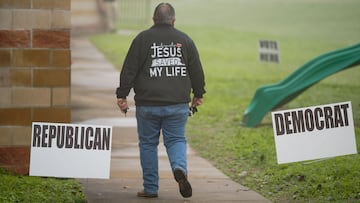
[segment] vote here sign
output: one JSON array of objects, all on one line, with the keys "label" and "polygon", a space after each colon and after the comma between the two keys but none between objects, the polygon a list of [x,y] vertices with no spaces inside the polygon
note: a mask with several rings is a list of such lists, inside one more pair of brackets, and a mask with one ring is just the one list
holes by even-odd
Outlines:
[{"label": "vote here sign", "polygon": [[355,135],[351,102],[345,102],[343,103],[339,103],[317,106],[296,109],[272,112],[272,120],[278,164],[332,157],[353,154],[357,154]]},{"label": "vote here sign", "polygon": [[30,176],[37,176],[59,177],[76,178],[95,178],[108,179],[110,172],[111,149],[112,135],[112,127],[106,126],[84,125],[57,123],[48,123],[34,122],[32,125],[31,150],[30,161]]}]

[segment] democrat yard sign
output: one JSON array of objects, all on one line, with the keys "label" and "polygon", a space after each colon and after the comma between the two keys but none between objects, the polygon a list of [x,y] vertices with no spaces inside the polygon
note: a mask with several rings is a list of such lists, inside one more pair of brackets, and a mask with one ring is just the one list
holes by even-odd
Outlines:
[{"label": "democrat yard sign", "polygon": [[61,177],[72,178],[95,178],[108,179],[110,172],[111,149],[112,135],[112,127],[106,126],[82,125],[55,123],[42,123],[38,122],[32,124],[31,150],[30,163],[30,176],[37,176]]},{"label": "democrat yard sign", "polygon": [[279,164],[332,157],[353,154],[357,154],[355,135],[351,102],[345,102],[343,103],[339,103],[288,110],[282,111],[272,112],[272,119],[275,142],[276,147],[277,159]]}]

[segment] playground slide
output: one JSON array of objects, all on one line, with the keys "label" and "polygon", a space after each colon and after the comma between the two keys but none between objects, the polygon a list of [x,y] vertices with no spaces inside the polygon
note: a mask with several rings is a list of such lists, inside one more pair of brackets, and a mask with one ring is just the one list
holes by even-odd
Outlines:
[{"label": "playground slide", "polygon": [[244,126],[251,127],[257,126],[268,112],[285,104],[293,99],[307,89],[321,80],[335,73],[360,64],[360,43],[358,44],[334,51],[321,55],[309,61],[295,71],[286,78],[278,83],[258,88],[251,102],[245,111],[242,123]]}]

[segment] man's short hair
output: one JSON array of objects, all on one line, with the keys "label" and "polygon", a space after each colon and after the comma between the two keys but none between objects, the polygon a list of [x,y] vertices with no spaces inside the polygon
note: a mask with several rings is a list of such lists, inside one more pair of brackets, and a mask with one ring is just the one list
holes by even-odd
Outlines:
[{"label": "man's short hair", "polygon": [[153,18],[155,24],[168,24],[172,25],[174,20],[175,20],[175,11],[172,5],[168,3],[160,3],[155,9],[154,13]]}]

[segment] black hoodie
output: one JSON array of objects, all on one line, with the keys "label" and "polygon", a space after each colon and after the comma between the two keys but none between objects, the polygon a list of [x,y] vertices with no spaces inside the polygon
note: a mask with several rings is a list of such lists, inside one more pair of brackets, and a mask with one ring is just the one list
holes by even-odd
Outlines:
[{"label": "black hoodie", "polygon": [[194,43],[186,34],[169,25],[154,25],[149,29],[142,32],[134,39],[129,49],[120,74],[120,86],[116,91],[117,98],[126,98],[131,88],[134,88],[136,105],[141,106],[156,106],[169,105],[183,103],[189,103],[191,90],[196,98],[201,98],[205,92],[204,85],[205,87],[204,75],[198,52]]}]

